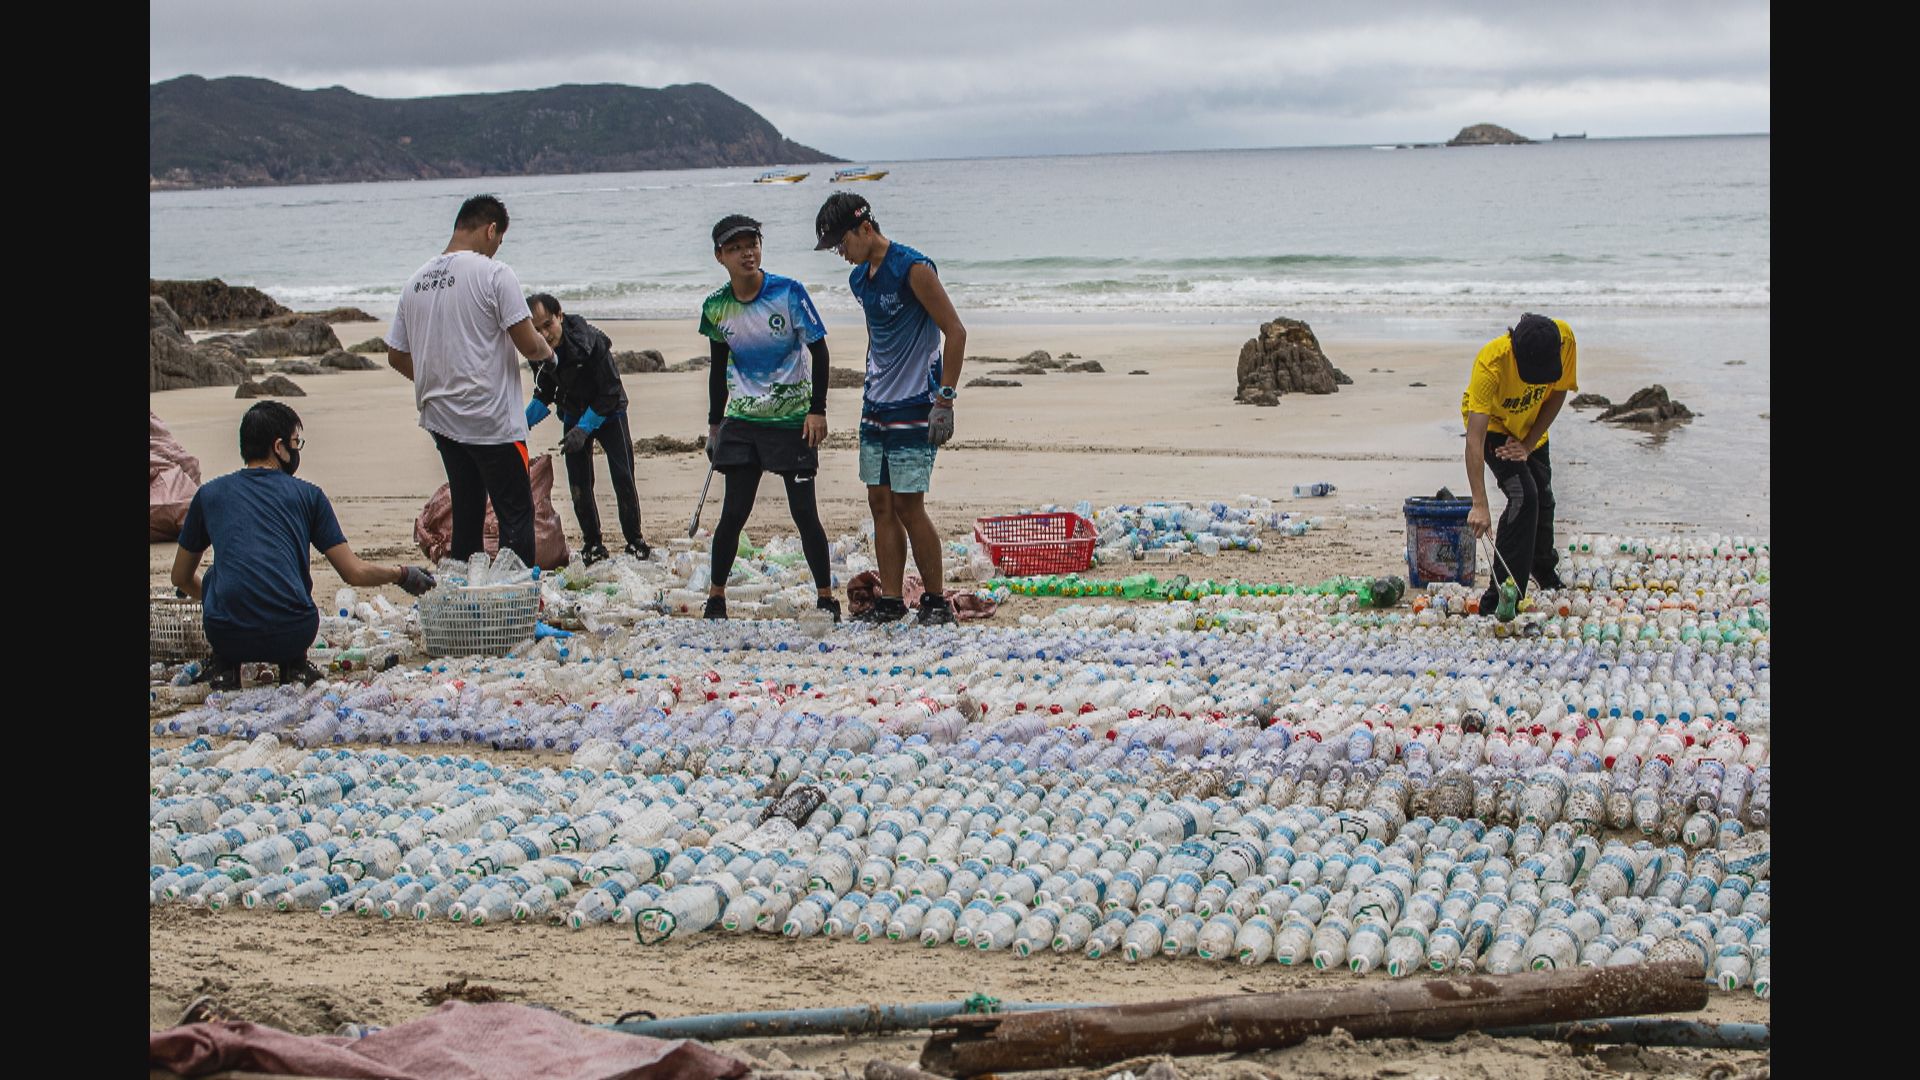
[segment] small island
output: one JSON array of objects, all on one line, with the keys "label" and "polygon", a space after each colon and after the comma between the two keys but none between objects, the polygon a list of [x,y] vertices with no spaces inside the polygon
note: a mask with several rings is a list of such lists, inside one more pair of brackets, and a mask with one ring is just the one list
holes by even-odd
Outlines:
[{"label": "small island", "polygon": [[1446,146],[1514,145],[1531,144],[1535,142],[1506,128],[1491,124],[1477,124],[1463,128]]}]

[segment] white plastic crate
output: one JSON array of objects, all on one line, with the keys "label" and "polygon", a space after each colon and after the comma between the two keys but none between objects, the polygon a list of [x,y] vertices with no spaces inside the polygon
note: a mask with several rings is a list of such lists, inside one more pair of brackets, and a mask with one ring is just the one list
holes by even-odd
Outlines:
[{"label": "white plastic crate", "polygon": [[489,585],[437,587],[420,598],[419,613],[425,651],[432,656],[504,655],[517,643],[533,636],[538,613],[540,591],[538,581],[530,580]]},{"label": "white plastic crate", "polygon": [[150,662],[180,663],[192,660],[205,660],[211,656],[211,649],[205,637],[202,622],[203,614],[201,602],[185,598],[150,596]]}]

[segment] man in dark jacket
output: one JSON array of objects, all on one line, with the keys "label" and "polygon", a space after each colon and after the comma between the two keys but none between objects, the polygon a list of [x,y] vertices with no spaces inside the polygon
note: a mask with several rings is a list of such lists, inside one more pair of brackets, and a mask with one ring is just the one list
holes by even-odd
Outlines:
[{"label": "man in dark jacket", "polygon": [[555,351],[555,362],[536,365],[533,397],[526,409],[527,427],[532,428],[557,404],[565,434],[563,448],[569,487],[583,539],[583,557],[589,565],[610,556],[602,541],[599,513],[595,503],[592,443],[598,441],[606,453],[627,553],[645,560],[652,551],[641,535],[640,513],[634,474],[634,451],[626,416],[627,398],[611,354],[611,339],[580,316],[564,314],[558,300],[544,292],[528,298],[534,327]]}]

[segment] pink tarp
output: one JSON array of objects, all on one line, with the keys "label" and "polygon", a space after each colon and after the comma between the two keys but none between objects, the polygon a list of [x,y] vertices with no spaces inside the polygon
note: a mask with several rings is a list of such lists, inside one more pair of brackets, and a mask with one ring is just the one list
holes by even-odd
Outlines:
[{"label": "pink tarp", "polygon": [[[533,494],[536,559],[542,569],[554,570],[566,566],[570,554],[560,518],[552,504],[553,466],[551,456],[543,454],[532,459],[529,466],[529,477]],[[452,529],[450,488],[443,483],[429,500],[416,520],[414,538],[429,561],[437,563],[450,549]],[[498,523],[489,499],[486,506],[483,530],[483,546],[490,556],[499,550]]]},{"label": "pink tarp", "polygon": [[174,540],[179,534],[189,505],[201,482],[200,463],[176,441],[162,421],[150,409],[150,543]]},{"label": "pink tarp", "polygon": [[691,1040],[662,1040],[588,1027],[546,1010],[508,1003],[472,1004],[451,1000],[420,1018],[356,1039],[339,1036],[300,1036],[249,1022],[200,1022],[150,1033],[150,1066],[191,1078],[225,1070],[360,1080],[686,1080],[720,1080],[747,1075],[748,1065]]},{"label": "pink tarp", "polygon": [[[860,614],[872,608],[880,592],[880,578],[875,571],[864,571],[847,583],[848,615]],[[950,592],[946,593],[957,621],[970,621],[991,618],[998,609],[994,601],[971,592]],[[903,577],[903,601],[910,609],[917,608],[920,600],[925,591],[923,580],[918,574],[910,573]]]}]

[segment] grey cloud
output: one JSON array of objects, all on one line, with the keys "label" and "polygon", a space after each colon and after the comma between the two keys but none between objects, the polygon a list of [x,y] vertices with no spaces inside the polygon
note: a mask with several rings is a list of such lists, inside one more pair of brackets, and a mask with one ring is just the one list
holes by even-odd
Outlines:
[{"label": "grey cloud", "polygon": [[[149,76],[252,74],[306,87],[338,84],[375,96],[494,91],[578,82],[709,83],[746,102],[798,141],[850,156],[905,157],[1100,149],[1120,150],[1236,145],[1364,142],[1379,138],[1440,138],[1466,122],[1510,122],[1531,100],[1559,101],[1575,85],[1595,134],[1648,134],[1647,86],[1672,86],[1675,112],[1652,115],[1665,131],[1766,130],[1771,17],[1766,3],[1695,4],[1379,3],[1346,6],[1233,2],[1174,5],[1129,1],[1043,3],[989,0],[941,6],[736,1],[725,6],[583,2],[540,9],[488,0],[404,5],[362,2],[262,4],[232,0],[172,0],[152,5]],[[1512,103],[1513,116],[1466,113],[1487,100]]]}]

